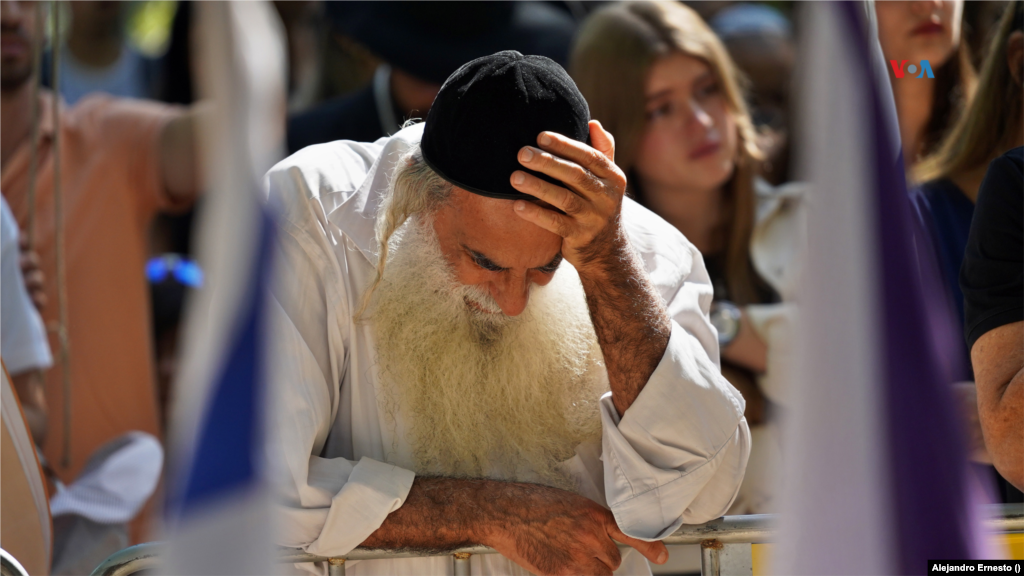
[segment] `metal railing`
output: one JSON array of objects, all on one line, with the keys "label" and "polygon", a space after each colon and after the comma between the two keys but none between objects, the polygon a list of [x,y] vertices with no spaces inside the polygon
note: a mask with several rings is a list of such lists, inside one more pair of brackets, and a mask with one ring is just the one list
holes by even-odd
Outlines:
[{"label": "metal railing", "polygon": [[0,576],[29,576],[27,570],[9,553],[6,550],[0,549]]},{"label": "metal railing", "polygon": [[[751,544],[772,542],[776,536],[777,515],[725,516],[701,525],[684,525],[662,541],[667,545],[701,545],[701,572],[703,576],[749,576],[752,572]],[[329,576],[344,576],[346,561],[451,556],[456,576],[470,576],[470,557],[479,554],[497,554],[494,549],[484,546],[471,546],[450,551],[435,553],[356,548],[342,557],[322,557],[294,549],[281,549],[277,560],[282,563],[327,563]],[[161,550],[161,543],[147,543],[124,549],[112,555],[92,572],[92,576],[130,576],[140,571],[156,568]],[[1024,505],[995,505],[987,526],[994,533],[1024,532]]]}]

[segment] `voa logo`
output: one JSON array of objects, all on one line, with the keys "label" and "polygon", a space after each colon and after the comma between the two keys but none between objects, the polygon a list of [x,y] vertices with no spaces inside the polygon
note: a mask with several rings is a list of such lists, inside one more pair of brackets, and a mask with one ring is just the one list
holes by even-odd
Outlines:
[{"label": "voa logo", "polygon": [[896,78],[904,78],[904,71],[909,74],[914,74],[920,72],[915,78],[934,78],[934,74],[932,69],[928,60],[922,60],[919,67],[915,64],[911,64],[907,65],[908,60],[902,60],[898,65],[896,60],[890,60],[891,65]]}]

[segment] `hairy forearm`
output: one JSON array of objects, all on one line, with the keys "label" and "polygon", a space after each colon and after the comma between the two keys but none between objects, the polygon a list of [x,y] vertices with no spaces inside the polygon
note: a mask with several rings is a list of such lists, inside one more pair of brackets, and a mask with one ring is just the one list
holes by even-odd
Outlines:
[{"label": "hairy forearm", "polygon": [[580,499],[575,494],[543,485],[483,479],[464,479],[417,476],[403,506],[389,515],[379,528],[362,543],[361,547],[398,550],[407,549],[422,551],[444,551],[470,545],[498,546],[508,540],[508,533],[528,526],[530,516],[547,509],[556,510],[558,505]]},{"label": "hairy forearm", "polygon": [[391,549],[446,550],[480,542],[476,527],[478,521],[477,508],[489,481],[423,477],[419,476],[415,479],[404,504],[397,510],[388,515],[383,524],[361,544],[365,547]]},{"label": "hairy forearm", "polygon": [[986,447],[997,470],[1010,482],[1020,489],[1024,489],[1024,348],[1020,345],[1024,337],[1024,322],[1016,322],[987,331],[975,342],[971,350],[971,356],[977,390],[978,411]]},{"label": "hairy forearm", "polygon": [[497,530],[523,520],[522,508],[527,501],[539,502],[569,494],[557,489],[533,484],[481,479],[464,479],[417,476],[403,506],[388,515],[384,522],[361,546],[370,548],[442,551],[469,545],[481,544],[490,545]]},{"label": "hairy forearm", "polygon": [[621,227],[609,226],[608,238],[596,238],[592,245],[599,246],[605,242],[610,243],[614,249],[583,256],[586,265],[580,275],[585,292],[592,321],[603,353],[612,393],[612,400],[620,416],[631,406],[662,359],[671,335],[671,322],[662,299],[651,283],[638,254],[634,251]]},{"label": "hairy forearm", "polygon": [[622,560],[614,541],[633,546],[652,561],[663,564],[668,554],[661,542],[648,543],[628,537],[619,529],[611,512],[595,502],[572,492],[542,485],[514,482],[417,477],[402,507],[390,514],[380,528],[362,543],[365,548],[410,549],[420,551],[446,551],[466,545],[480,544],[489,546],[530,572],[537,574],[578,574],[611,573]]},{"label": "hairy forearm", "polygon": [[1019,489],[1024,490],[1024,368],[1021,368],[1000,391],[999,397],[982,418],[982,427],[988,451],[996,468],[1005,479]]}]

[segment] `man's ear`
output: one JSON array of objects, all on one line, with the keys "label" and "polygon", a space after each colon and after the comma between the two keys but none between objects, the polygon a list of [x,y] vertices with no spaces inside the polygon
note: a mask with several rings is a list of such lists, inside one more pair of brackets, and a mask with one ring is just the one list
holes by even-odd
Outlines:
[{"label": "man's ear", "polygon": [[1009,37],[1007,41],[1006,56],[1011,75],[1019,86],[1024,82],[1024,32],[1019,30],[1013,32]]}]

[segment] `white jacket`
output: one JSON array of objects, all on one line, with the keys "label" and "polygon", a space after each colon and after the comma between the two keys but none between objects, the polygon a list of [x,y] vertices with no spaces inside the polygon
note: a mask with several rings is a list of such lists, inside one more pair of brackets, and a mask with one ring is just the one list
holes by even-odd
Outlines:
[{"label": "white jacket", "polygon": [[[803,245],[803,214],[806,186],[801,183],[788,183],[775,188],[758,178],[755,188],[757,207],[755,225],[751,241],[751,259],[756,270],[780,296],[782,302],[771,304],[748,305],[745,309],[754,329],[768,347],[766,372],[757,376],[758,385],[767,398],[779,405],[787,405],[788,382],[793,378],[794,353],[795,297],[799,273],[798,264]],[[778,512],[777,491],[783,455],[778,422],[770,421],[751,428],[753,446],[745,478],[728,514],[759,514]]]},{"label": "white jacket", "polygon": [[792,377],[794,347],[795,297],[799,275],[798,263],[805,236],[803,230],[803,214],[806,191],[806,184],[793,182],[774,187],[759,178],[754,185],[757,201],[756,221],[751,240],[751,258],[756,271],[780,295],[781,303],[750,305],[745,308],[755,330],[767,346],[767,369],[758,379],[758,385],[771,402],[786,405],[786,384]]}]

